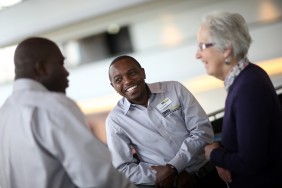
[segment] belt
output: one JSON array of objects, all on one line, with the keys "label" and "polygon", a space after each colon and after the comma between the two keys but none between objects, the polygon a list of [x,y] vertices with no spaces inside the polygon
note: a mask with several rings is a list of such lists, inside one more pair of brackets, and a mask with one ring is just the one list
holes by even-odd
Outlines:
[{"label": "belt", "polygon": [[197,179],[199,180],[200,179],[204,177],[215,169],[214,165],[209,162],[208,162],[197,171],[193,173],[193,176]]}]

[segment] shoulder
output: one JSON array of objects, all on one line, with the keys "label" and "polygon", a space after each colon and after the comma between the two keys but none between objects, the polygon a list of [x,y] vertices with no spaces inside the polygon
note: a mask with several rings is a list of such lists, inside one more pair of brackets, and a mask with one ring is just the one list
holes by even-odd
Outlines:
[{"label": "shoulder", "polygon": [[171,80],[172,81],[168,81],[156,82],[159,83],[161,85],[170,87],[182,85],[179,81]]},{"label": "shoulder", "polygon": [[258,89],[262,88],[262,89],[268,85],[268,86],[272,86],[272,82],[271,82],[270,78],[264,69],[257,65],[252,63],[250,63],[239,75],[237,79],[235,80],[234,85],[234,86],[236,85],[242,89],[251,89],[249,88],[256,89],[254,88]]},{"label": "shoulder", "polygon": [[179,98],[187,97],[191,97],[192,95],[192,94],[183,84],[178,81],[164,81],[162,82],[158,82],[150,84],[148,84],[149,88],[150,88],[151,92],[156,94],[163,95],[173,96]]},{"label": "shoulder", "polygon": [[[268,75],[264,69],[258,65],[256,64],[250,63],[243,71],[242,73],[246,73],[241,75],[245,76],[243,75],[250,77],[248,76],[255,77],[260,76],[258,77],[264,76],[268,77]],[[248,74],[250,75],[247,75]]]},{"label": "shoulder", "polygon": [[51,93],[50,95],[50,99],[51,101],[61,105],[63,107],[69,108],[72,107],[78,107],[75,101],[67,96],[63,94],[59,93]]},{"label": "shoulder", "polygon": [[234,98],[243,100],[248,101],[253,101],[257,100],[261,102],[262,102],[262,96],[264,100],[265,100],[269,99],[276,94],[274,87],[270,78],[266,72],[260,67],[257,65],[253,64],[249,64],[249,66],[244,69],[235,80],[230,89],[228,93],[230,100]]},{"label": "shoulder", "polygon": [[180,82],[178,81],[165,81],[167,82],[163,82],[168,92],[174,91],[174,92],[182,94],[184,93],[191,94],[187,87]]},{"label": "shoulder", "polygon": [[57,106],[56,111],[62,113],[63,111],[63,113],[67,112],[75,114],[82,114],[82,112],[80,108],[75,101],[70,98],[67,96],[63,94],[57,93],[52,93],[50,96],[50,102]]},{"label": "shoulder", "polygon": [[71,99],[64,94],[55,92],[39,92],[37,91],[35,92],[32,91],[27,93],[20,96],[22,100],[21,101],[23,105],[36,107],[37,108],[41,110],[44,110],[49,111],[53,113],[58,113],[58,114],[71,112],[74,113],[79,113],[81,112],[78,106],[75,102],[75,101]]},{"label": "shoulder", "polygon": [[185,88],[185,86],[179,82],[177,81],[163,81],[161,82],[149,83],[148,85],[151,91],[159,91],[157,90],[169,91],[174,90],[178,88]]},{"label": "shoulder", "polygon": [[181,89],[186,87],[181,83],[178,81],[167,81],[163,83],[165,83],[165,86],[166,84],[168,88],[181,88]]}]

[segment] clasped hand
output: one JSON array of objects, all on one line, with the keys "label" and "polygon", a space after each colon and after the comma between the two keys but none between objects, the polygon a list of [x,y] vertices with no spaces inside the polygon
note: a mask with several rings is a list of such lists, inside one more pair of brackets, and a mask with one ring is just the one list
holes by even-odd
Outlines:
[{"label": "clasped hand", "polygon": [[167,166],[152,166],[151,169],[156,171],[156,178],[155,187],[158,188],[172,188],[176,177],[177,175],[173,169]]},{"label": "clasped hand", "polygon": [[180,188],[188,188],[186,187],[193,188],[197,185],[197,180],[190,174],[184,170],[178,176],[173,169],[168,166],[152,166],[151,169],[156,171],[156,178],[155,187],[158,188],[173,188],[174,186],[174,181],[175,183],[175,187]]},{"label": "clasped hand", "polygon": [[[223,181],[228,182],[232,182],[232,178],[231,173],[229,170],[216,166],[216,167],[218,174]],[[211,153],[215,148],[219,148],[220,146],[220,144],[216,142],[213,143],[205,146],[204,151],[205,149],[205,155],[206,159],[210,160],[210,155]]]}]

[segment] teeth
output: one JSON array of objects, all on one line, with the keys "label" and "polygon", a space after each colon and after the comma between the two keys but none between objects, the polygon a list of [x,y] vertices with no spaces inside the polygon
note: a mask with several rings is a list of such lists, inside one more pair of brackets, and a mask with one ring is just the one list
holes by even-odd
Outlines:
[{"label": "teeth", "polygon": [[135,86],[128,88],[127,91],[130,91],[136,88],[137,86],[135,84]]}]

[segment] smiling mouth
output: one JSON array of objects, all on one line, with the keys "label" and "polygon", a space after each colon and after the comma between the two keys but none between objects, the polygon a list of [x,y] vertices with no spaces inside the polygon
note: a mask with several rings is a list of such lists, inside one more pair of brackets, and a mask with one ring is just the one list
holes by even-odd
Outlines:
[{"label": "smiling mouth", "polygon": [[131,87],[127,89],[126,88],[126,92],[129,92],[135,89],[136,87],[137,89],[137,85],[135,85]]}]

